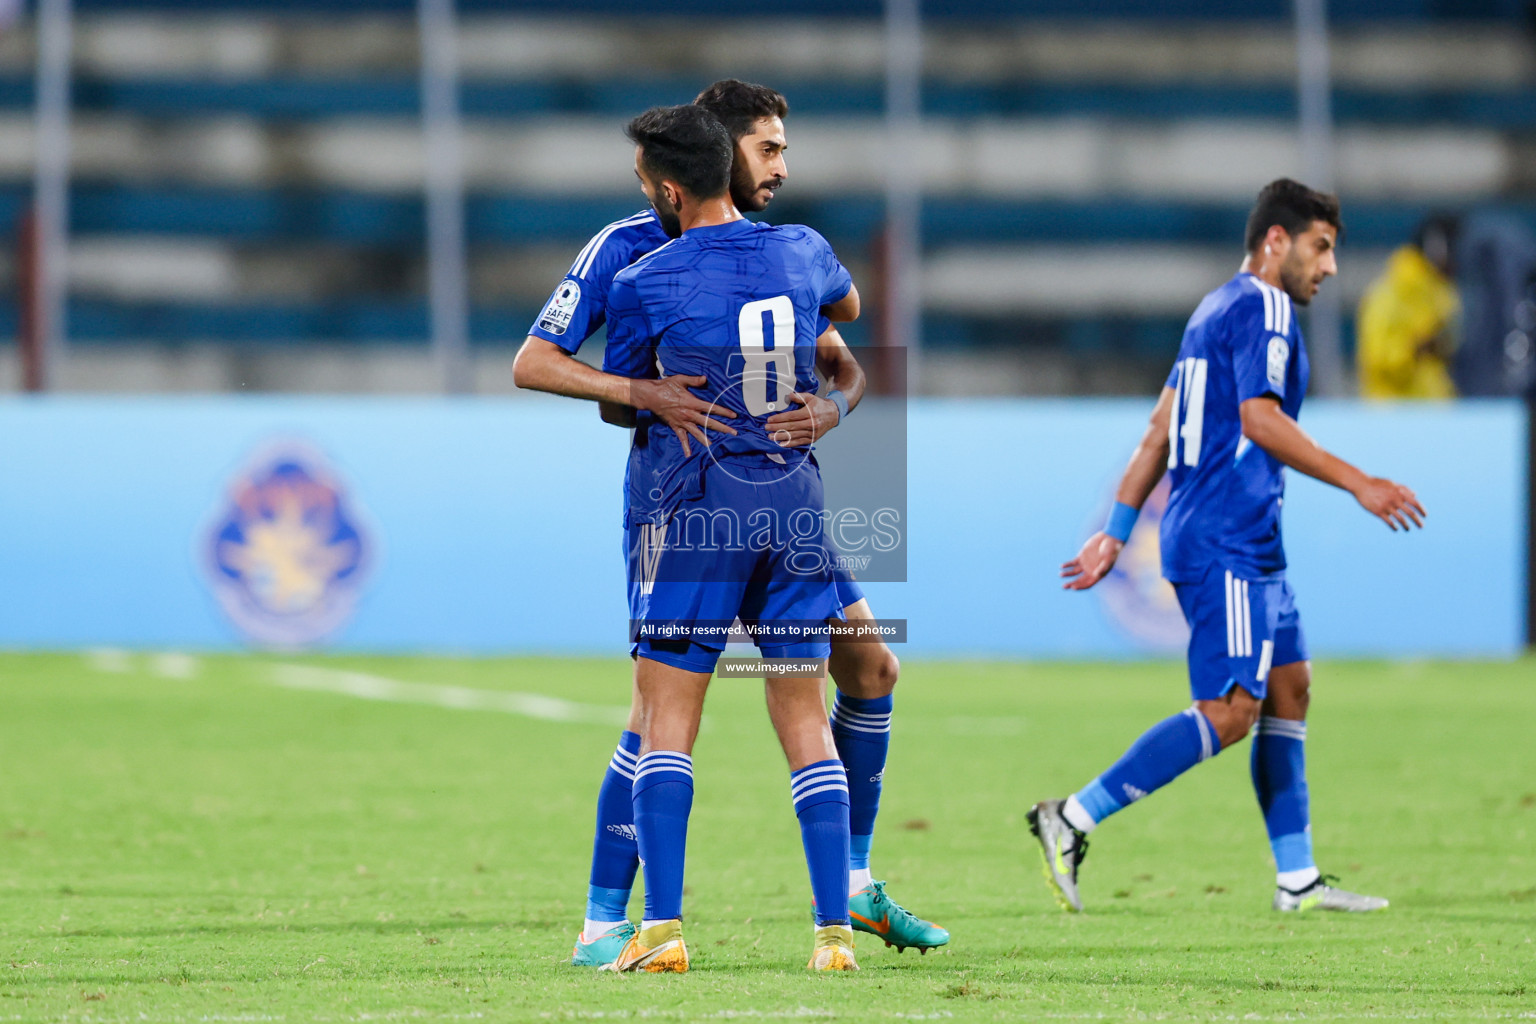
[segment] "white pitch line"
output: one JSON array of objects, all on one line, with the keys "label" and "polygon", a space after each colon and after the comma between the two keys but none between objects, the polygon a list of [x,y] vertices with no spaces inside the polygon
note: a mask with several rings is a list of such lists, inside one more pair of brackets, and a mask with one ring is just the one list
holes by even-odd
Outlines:
[{"label": "white pitch line", "polygon": [[128,652],[114,647],[88,650],[85,655],[88,664],[96,671],[105,673],[122,674],[133,671],[132,657]]},{"label": "white pitch line", "polygon": [[178,652],[162,652],[151,657],[151,669],[155,674],[164,678],[187,680],[195,678],[198,674],[200,667],[198,659],[190,655]]},{"label": "white pitch line", "polygon": [[503,712],[546,721],[621,726],[627,722],[628,712],[622,708],[577,703],[544,695],[486,690],[457,686],[399,681],[367,673],[280,662],[272,668],[271,682],[288,689],[339,694],[367,700],[428,705],[451,709]]}]

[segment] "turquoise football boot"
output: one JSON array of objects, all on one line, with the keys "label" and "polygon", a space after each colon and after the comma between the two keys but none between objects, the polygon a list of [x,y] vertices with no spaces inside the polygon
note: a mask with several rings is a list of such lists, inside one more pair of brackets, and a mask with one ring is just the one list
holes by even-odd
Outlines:
[{"label": "turquoise football boot", "polygon": [[630,939],[636,935],[636,928],[631,922],[625,921],[615,925],[612,929],[591,942],[583,942],[580,933],[575,942],[570,962],[572,966],[595,968],[601,968],[615,962]]},{"label": "turquoise football boot", "polygon": [[907,948],[917,948],[923,953],[948,943],[950,938],[949,932],[908,912],[885,893],[883,881],[874,881],[849,898],[849,912],[853,928],[877,937],[900,952]]}]

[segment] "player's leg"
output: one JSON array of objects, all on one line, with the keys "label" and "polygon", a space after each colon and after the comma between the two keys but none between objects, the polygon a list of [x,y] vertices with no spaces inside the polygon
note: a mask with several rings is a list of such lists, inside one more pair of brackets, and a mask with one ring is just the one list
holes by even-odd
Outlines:
[{"label": "player's leg", "polygon": [[[642,742],[635,770],[632,798],[638,852],[645,875],[645,910],[640,931],[629,940],[612,966],[614,970],[687,971],[687,951],[682,939],[681,909],[687,826],[693,795],[691,750],[697,732],[705,691],[720,654],[720,647],[705,646],[687,637],[651,638],[652,629],[687,626],[691,635],[716,619],[732,619],[742,587],[714,550],[676,542],[678,525],[670,521],[633,527],[630,548],[630,613]],[[727,578],[710,582],[710,571]]]},{"label": "player's leg", "polygon": [[[632,796],[635,762],[639,756],[642,715],[636,663],[629,717],[600,786],[586,910],[582,932],[577,937],[570,962],[574,966],[600,967],[613,962],[635,931],[626,914],[639,861],[634,825]],[[647,615],[657,556],[664,548],[665,528],[646,523],[633,523],[626,531],[626,561],[630,619],[641,622]]]},{"label": "player's leg", "polygon": [[1362,911],[1385,909],[1389,901],[1328,886],[1317,867],[1313,852],[1309,795],[1305,764],[1306,718],[1310,703],[1311,665],[1294,598],[1287,583],[1284,588],[1279,625],[1275,642],[1276,665],[1270,674],[1268,692],[1254,737],[1250,764],[1253,783],[1276,864],[1277,886],[1273,906],[1278,910],[1328,909]]},{"label": "player's leg", "polygon": [[1194,705],[1158,723],[1141,735],[1111,767],[1065,801],[1044,801],[1029,812],[1030,827],[1042,844],[1046,875],[1064,909],[1077,912],[1082,906],[1077,889],[1077,871],[1087,850],[1087,837],[1104,819],[1168,784],[1191,768],[1245,737],[1258,717],[1272,654],[1277,607],[1264,599],[1265,587],[1248,585],[1217,568],[1203,582],[1176,587],[1191,633],[1188,661]]},{"label": "player's leg", "polygon": [[632,683],[632,700],[628,720],[600,784],[586,908],[582,933],[577,938],[570,963],[577,966],[598,967],[612,962],[635,931],[626,914],[639,864],[633,811],[632,792],[636,762],[640,754],[641,708],[638,685]]},{"label": "player's leg", "polygon": [[1298,661],[1276,667],[1271,673],[1269,691],[1254,738],[1250,761],[1252,780],[1276,864],[1278,889],[1305,891],[1320,877],[1313,858],[1308,791],[1305,770],[1305,716],[1310,697],[1310,662]]},{"label": "player's leg", "polygon": [[[857,970],[852,950],[853,939],[848,914],[849,799],[846,771],[836,751],[826,715],[824,675],[769,678],[765,687],[769,715],[789,764],[792,801],[799,824],[812,889],[816,929],[810,968],[817,970]],[[763,647],[764,658],[816,658],[818,648],[824,655],[826,644],[797,644]]]},{"label": "player's leg", "polygon": [[[925,952],[949,942],[949,932],[910,913],[885,892],[884,883],[872,878],[870,856],[889,746],[894,689],[899,673],[898,659],[885,643],[875,639],[834,641],[828,667],[837,687],[831,719],[832,735],[848,774],[851,836],[849,885],[850,913],[854,929],[872,934],[900,950],[911,946]],[[843,612],[849,623],[875,619],[856,582],[839,580],[840,599],[848,600]]]},{"label": "player's leg", "polygon": [[[848,911],[849,839],[849,783],[847,770],[838,755],[827,714],[825,680],[831,648],[825,636],[784,643],[760,640],[758,645],[764,659],[808,661],[809,670],[768,677],[767,694],[770,714],[791,770],[791,797],[800,826],[814,900],[815,930],[809,967],[814,970],[856,970]],[[741,604],[739,617],[749,627],[817,626],[843,617],[843,604],[835,584],[823,534],[824,499],[819,472],[813,462],[792,475],[764,474],[753,500],[786,526],[793,540],[763,547]]]},{"label": "player's leg", "polygon": [[[837,687],[830,722],[838,753],[848,771],[852,837],[849,886],[850,895],[867,887],[871,881],[869,862],[890,740],[894,690],[900,665],[888,646],[879,641],[843,640],[834,642],[828,668]],[[874,619],[866,600],[861,598],[844,609],[849,623]]]},{"label": "player's leg", "polygon": [[680,644],[639,644],[636,680],[643,711],[641,729],[643,739],[633,785],[634,816],[639,854],[645,874],[645,914],[639,931],[626,945],[611,968],[621,971],[683,972],[688,969],[687,951],[682,936],[681,920],[687,828],[693,799],[692,750],[713,665],[720,652],[701,649],[684,641]]}]

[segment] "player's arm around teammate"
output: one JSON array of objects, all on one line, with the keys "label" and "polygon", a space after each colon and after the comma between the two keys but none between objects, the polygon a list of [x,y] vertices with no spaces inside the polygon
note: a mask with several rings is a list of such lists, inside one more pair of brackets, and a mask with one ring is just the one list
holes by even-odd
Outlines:
[{"label": "player's arm around teammate", "polygon": [[714,407],[692,394],[687,388],[703,386],[703,377],[677,375],[653,379],[629,379],[609,374],[583,363],[552,342],[533,336],[528,336],[514,361],[513,376],[516,387],[598,402],[606,420],[632,427],[634,410],[650,411],[676,432],[686,448],[690,436],[707,445],[706,429],[732,435],[736,431],[720,419],[734,418],[734,413]]},{"label": "player's arm around teammate", "polygon": [[[775,414],[765,422],[771,437],[783,447],[800,447],[812,444],[840,423],[843,417],[857,407],[866,387],[866,375],[835,328],[830,327],[817,341],[817,369],[829,384],[828,396],[794,392],[788,397],[797,407]],[[851,291],[838,305],[845,308],[823,310],[824,314],[836,313],[854,320],[860,311],[856,289]]]}]

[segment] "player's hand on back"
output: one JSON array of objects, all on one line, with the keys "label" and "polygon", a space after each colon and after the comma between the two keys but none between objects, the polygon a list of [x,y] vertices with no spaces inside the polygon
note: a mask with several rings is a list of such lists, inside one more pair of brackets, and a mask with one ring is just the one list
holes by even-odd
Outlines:
[{"label": "player's hand on back", "polygon": [[706,386],[707,378],[703,376],[675,375],[653,380],[638,380],[634,382],[634,401],[636,408],[648,410],[673,429],[681,442],[685,456],[691,455],[689,435],[707,447],[710,442],[704,431],[709,430],[734,435],[737,431],[713,417],[734,418],[735,414],[728,409],[702,400],[687,389]]},{"label": "player's hand on back", "polygon": [[764,423],[770,438],[782,447],[806,446],[818,440],[839,423],[840,417],[838,406],[828,399],[805,393],[792,393],[786,397],[797,404],[768,418]]},{"label": "player's hand on back", "polygon": [[1382,520],[1393,530],[1409,530],[1412,526],[1423,527],[1423,520],[1428,514],[1411,489],[1386,478],[1367,477],[1354,493],[1359,504],[1369,512]]},{"label": "player's hand on back", "polygon": [[1065,589],[1086,590],[1094,585],[1112,569],[1124,545],[1121,541],[1101,531],[1096,533],[1086,541],[1076,557],[1061,566],[1061,575],[1066,581],[1063,585]]}]

